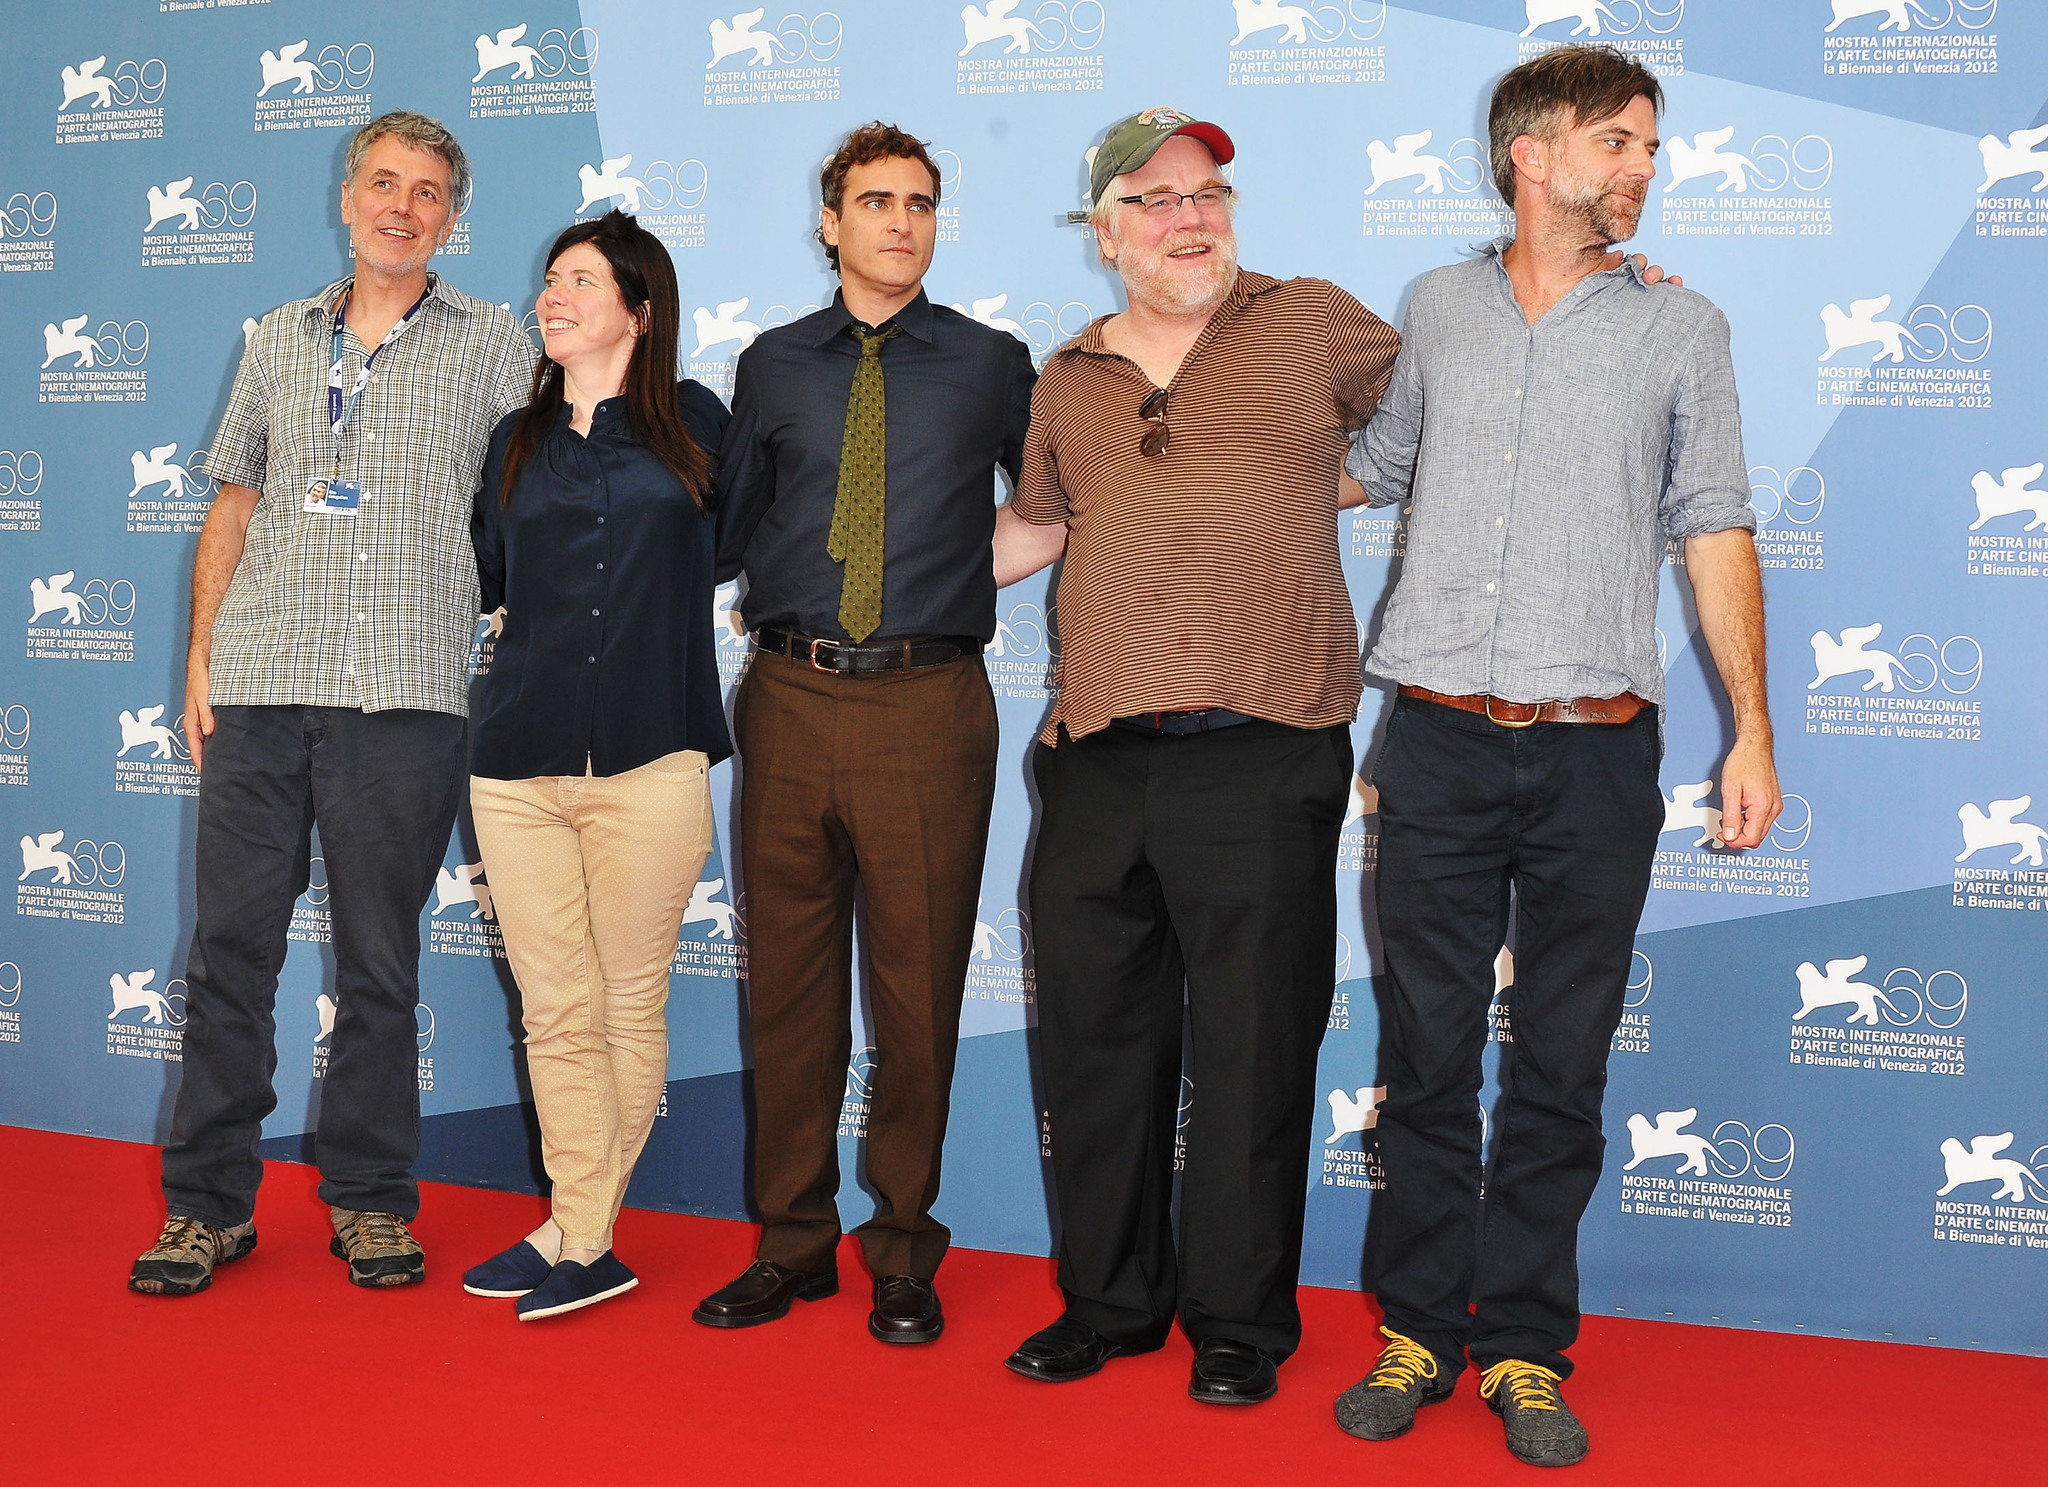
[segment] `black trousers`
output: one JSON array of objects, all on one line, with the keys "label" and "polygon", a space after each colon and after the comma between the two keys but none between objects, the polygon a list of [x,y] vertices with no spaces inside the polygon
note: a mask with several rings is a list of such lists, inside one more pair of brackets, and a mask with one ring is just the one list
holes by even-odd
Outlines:
[{"label": "black trousers", "polygon": [[311,830],[317,820],[330,890],[337,1008],[315,1136],[321,1199],[338,1207],[415,1217],[420,1200],[412,1170],[420,1141],[416,1032],[420,915],[444,857],[466,776],[467,720],[450,714],[409,710],[378,712],[306,706],[219,706],[204,754],[196,845],[196,925],[185,974],[188,988],[182,1076],[161,1168],[168,1211],[227,1227],[250,1220],[261,1175],[260,1123],[276,1106],[274,1001],[294,901],[308,886]]},{"label": "black trousers", "polygon": [[[1070,1315],[1126,1346],[1161,1343],[1177,1311],[1188,1337],[1242,1340],[1285,1359],[1301,1338],[1296,1298],[1319,1049],[1333,996],[1336,911],[1333,867],[1353,759],[1348,726],[1308,731],[1257,721],[1206,734],[1158,737],[1116,727],[1033,751],[1042,811],[1029,882],[1036,950],[1039,1037],[1059,1221],[1058,1277]],[[1181,1102],[1184,1016],[1192,1041],[1177,1254],[1172,1216],[1176,1118]]]},{"label": "black trousers", "polygon": [[[1618,1022],[1663,813],[1657,709],[1647,707],[1626,725],[1542,724],[1514,731],[1460,710],[1401,697],[1394,706],[1374,775],[1381,807],[1377,897],[1385,960],[1381,1076],[1388,1089],[1377,1127],[1387,1186],[1373,1203],[1375,1286],[1389,1325],[1462,1368],[1465,1349],[1480,1368],[1514,1357],[1569,1374],[1565,1352],[1579,1333],[1577,1227],[1603,1168],[1601,1108],[1611,1038]],[[1503,1045],[1502,1088],[1482,1202],[1481,1055],[1487,1040],[1494,962],[1507,934],[1511,885],[1518,914],[1511,1044]]]}]

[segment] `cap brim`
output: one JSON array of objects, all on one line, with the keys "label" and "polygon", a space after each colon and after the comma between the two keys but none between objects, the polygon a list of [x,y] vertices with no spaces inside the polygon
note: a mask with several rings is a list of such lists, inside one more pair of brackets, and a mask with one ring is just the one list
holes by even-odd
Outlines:
[{"label": "cap brim", "polygon": [[1234,157],[1234,144],[1226,132],[1215,124],[1196,120],[1175,130],[1166,139],[1178,135],[1186,135],[1197,139],[1208,148],[1219,165],[1229,163]]}]

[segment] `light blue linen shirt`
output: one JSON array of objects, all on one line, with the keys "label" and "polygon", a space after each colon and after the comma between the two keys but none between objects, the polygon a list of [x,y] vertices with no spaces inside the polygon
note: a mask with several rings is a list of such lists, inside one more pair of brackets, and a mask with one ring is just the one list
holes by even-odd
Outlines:
[{"label": "light blue linen shirt", "polygon": [[1412,296],[1391,385],[1369,425],[1354,435],[1346,466],[1375,507],[1410,500],[1405,561],[1366,669],[1379,676],[1453,695],[1490,694],[1519,703],[1633,692],[1661,705],[1665,681],[1656,641],[1658,578],[1669,541],[1736,527],[1754,530],[1726,318],[1709,300],[1688,289],[1646,285],[1632,263],[1587,277],[1530,327],[1500,257],[1512,240],[1501,237],[1473,259],[1426,274]]}]

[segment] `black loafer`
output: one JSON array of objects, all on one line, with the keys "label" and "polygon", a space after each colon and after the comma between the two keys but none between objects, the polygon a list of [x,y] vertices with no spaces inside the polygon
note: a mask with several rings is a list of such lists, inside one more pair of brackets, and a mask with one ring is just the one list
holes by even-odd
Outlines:
[{"label": "black loafer", "polygon": [[1109,1340],[1084,1323],[1063,1315],[1059,1320],[1028,1338],[1005,1362],[1005,1367],[1027,1378],[1052,1383],[1075,1381],[1098,1372],[1109,1359],[1157,1350],[1153,1348],[1123,1346]]},{"label": "black loafer", "polygon": [[942,1308],[932,1280],[903,1275],[877,1277],[874,1283],[874,1306],[868,1321],[869,1331],[878,1341],[895,1344],[921,1344],[937,1340],[944,1328]]},{"label": "black loafer", "polygon": [[1277,1363],[1257,1347],[1229,1339],[1211,1338],[1200,1342],[1192,1369],[1189,1388],[1190,1397],[1198,1402],[1229,1405],[1254,1404],[1273,1397],[1277,1390]]},{"label": "black loafer", "polygon": [[692,1313],[693,1320],[712,1327],[737,1328],[765,1324],[786,1316],[794,1299],[818,1301],[836,1294],[839,1285],[836,1269],[815,1273],[788,1270],[771,1262],[756,1261],[731,1283],[703,1299]]}]

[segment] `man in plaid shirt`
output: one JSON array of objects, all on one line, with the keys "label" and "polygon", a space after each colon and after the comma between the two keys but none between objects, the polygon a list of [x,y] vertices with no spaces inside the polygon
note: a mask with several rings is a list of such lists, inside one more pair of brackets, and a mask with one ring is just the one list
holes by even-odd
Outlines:
[{"label": "man in plaid shirt", "polygon": [[359,1286],[405,1285],[424,1279],[424,1256],[406,1225],[416,1214],[418,919],[448,843],[467,766],[467,666],[478,600],[468,518],[493,424],[526,401],[535,351],[505,310],[460,293],[426,268],[468,196],[469,166],[452,133],[423,115],[396,112],[371,121],[350,142],[340,200],[355,250],[355,276],[269,313],[250,337],[208,465],[221,484],[196,552],[185,723],[192,759],[202,770],[183,1071],[162,1171],[169,1218],[156,1244],[135,1262],[128,1284],[137,1292],[184,1296],[208,1287],[214,1267],[252,1251],[261,1123],[276,1105],[273,1003],[294,902],[308,882],[315,822],[331,889],[336,1002],[315,1147],[340,1256]]}]

